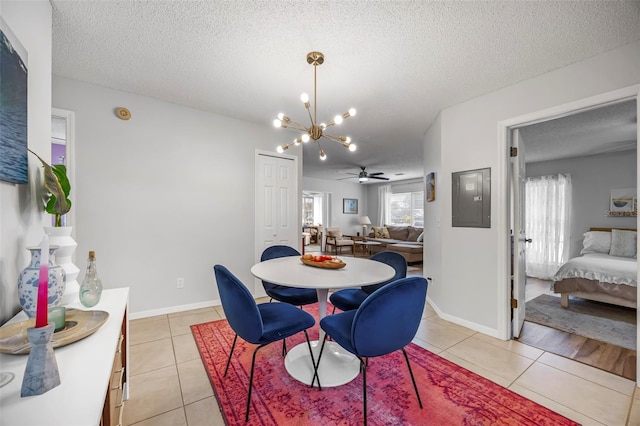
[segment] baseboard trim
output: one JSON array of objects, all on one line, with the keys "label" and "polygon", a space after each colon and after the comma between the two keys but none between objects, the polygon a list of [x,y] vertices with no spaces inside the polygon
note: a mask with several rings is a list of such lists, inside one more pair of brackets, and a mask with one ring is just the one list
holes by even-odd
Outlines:
[{"label": "baseboard trim", "polygon": [[179,312],[210,307],[219,306],[221,305],[221,301],[218,299],[214,300],[183,305],[174,306],[163,308],[145,311],[130,313],[130,319],[132,320],[150,317],[154,316],[170,314]]},{"label": "baseboard trim", "polygon": [[500,335],[497,329],[494,329],[466,320],[444,313],[435,303],[431,298],[427,297],[427,301],[437,314],[441,318],[448,321],[453,323],[470,329],[481,333],[501,340],[505,340]]}]

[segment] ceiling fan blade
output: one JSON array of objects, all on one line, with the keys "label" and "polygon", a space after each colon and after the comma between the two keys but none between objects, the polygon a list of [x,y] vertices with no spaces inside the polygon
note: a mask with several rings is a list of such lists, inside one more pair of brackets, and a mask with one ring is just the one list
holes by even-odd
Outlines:
[{"label": "ceiling fan blade", "polygon": [[345,172],[345,174],[347,174],[356,176],[360,175],[357,173],[353,173]]},{"label": "ceiling fan blade", "polygon": [[340,178],[336,179],[339,180],[353,179],[358,177],[356,174],[355,176]]},{"label": "ceiling fan blade", "polygon": [[383,172],[376,172],[374,173],[370,173],[367,175],[371,177],[372,176],[381,175],[385,173]]},{"label": "ceiling fan blade", "polygon": [[387,180],[387,181],[390,179],[386,177],[382,177],[374,176],[370,174],[368,177],[372,179]]}]

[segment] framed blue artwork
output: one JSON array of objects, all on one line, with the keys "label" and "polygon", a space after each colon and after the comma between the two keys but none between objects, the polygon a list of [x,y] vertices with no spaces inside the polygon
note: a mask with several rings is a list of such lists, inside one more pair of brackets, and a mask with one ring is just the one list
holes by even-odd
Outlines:
[{"label": "framed blue artwork", "polygon": [[344,198],[343,201],[343,214],[357,214],[358,212],[358,200],[356,199]]},{"label": "framed blue artwork", "polygon": [[0,180],[25,185],[28,181],[27,134],[27,58],[26,51],[3,19],[0,16],[0,154]]}]

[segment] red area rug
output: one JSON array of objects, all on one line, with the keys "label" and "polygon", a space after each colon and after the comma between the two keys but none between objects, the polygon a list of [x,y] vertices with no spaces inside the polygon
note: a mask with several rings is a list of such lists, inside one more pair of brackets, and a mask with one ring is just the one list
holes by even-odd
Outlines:
[{"label": "red area rug", "polygon": [[[413,344],[406,348],[417,381],[424,408],[420,410],[402,352],[369,359],[368,375],[368,423],[374,425],[574,425],[575,423],[544,407]],[[248,424],[244,420],[251,361],[255,346],[238,339],[227,377],[223,376],[234,333],[225,320],[191,326],[192,331],[203,362],[227,425],[357,425],[363,423],[362,402],[362,375],[343,386],[319,390],[301,383],[289,376],[284,366],[281,344],[277,342],[260,349],[257,354],[251,410]],[[291,348],[304,341],[304,333],[287,339],[287,347]],[[311,340],[318,339],[318,325],[309,331]],[[313,315],[317,315],[317,304],[304,309]]]}]

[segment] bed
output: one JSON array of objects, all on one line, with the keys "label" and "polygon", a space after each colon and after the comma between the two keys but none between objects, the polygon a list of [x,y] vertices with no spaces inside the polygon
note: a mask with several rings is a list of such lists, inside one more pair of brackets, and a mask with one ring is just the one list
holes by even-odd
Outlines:
[{"label": "bed", "polygon": [[592,228],[584,236],[583,248],[580,256],[571,259],[560,267],[554,278],[552,290],[561,295],[561,305],[566,308],[569,306],[569,296],[573,296],[633,308],[637,308],[637,269],[636,246],[636,230],[628,229]]}]

